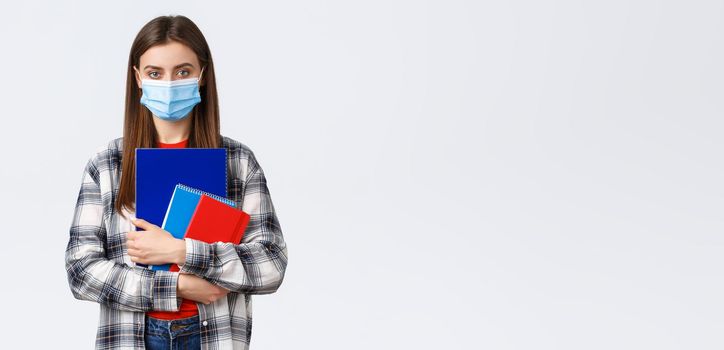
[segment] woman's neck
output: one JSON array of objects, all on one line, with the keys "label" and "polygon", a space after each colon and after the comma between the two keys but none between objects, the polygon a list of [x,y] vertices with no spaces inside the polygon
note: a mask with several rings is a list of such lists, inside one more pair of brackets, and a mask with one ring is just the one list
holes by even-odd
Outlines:
[{"label": "woman's neck", "polygon": [[167,121],[154,117],[153,120],[157,133],[157,138],[159,142],[169,144],[177,143],[189,138],[191,125],[192,116],[188,117],[176,122]]}]

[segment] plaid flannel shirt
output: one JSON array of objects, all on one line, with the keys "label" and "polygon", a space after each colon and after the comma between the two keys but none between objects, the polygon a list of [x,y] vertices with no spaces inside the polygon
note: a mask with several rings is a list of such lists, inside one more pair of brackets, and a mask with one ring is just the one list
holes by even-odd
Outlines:
[{"label": "plaid flannel shirt", "polygon": [[127,218],[120,216],[113,209],[118,192],[122,155],[122,138],[117,138],[98,148],[86,164],[71,226],[65,256],[65,263],[69,285],[75,299],[99,302],[100,313],[95,344],[95,349],[144,349],[145,312],[154,310],[178,311],[182,299],[176,293],[179,273],[194,274],[231,291],[226,296],[211,304],[196,303],[199,311],[202,349],[249,349],[252,325],[252,294],[273,294],[282,283],[287,265],[287,249],[262,169],[247,145],[222,135],[227,154],[228,195],[239,207],[250,215],[250,221],[240,244],[217,242],[212,244],[192,239],[186,239],[186,261],[179,272],[157,271],[136,265],[127,254],[126,240],[127,232],[137,230],[128,218],[134,216],[135,212],[125,211]]}]

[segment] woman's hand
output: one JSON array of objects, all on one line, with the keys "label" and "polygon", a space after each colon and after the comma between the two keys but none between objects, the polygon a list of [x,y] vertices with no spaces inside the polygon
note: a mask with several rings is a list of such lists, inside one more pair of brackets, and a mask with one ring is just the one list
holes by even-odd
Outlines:
[{"label": "woman's hand", "polygon": [[153,224],[141,219],[133,219],[132,223],[145,231],[129,231],[127,234],[127,242],[128,252],[133,262],[149,265],[158,265],[170,263],[174,263],[178,265],[185,263],[185,257],[186,251],[184,239],[177,239],[168,232]]},{"label": "woman's hand", "polygon": [[177,287],[177,295],[185,299],[188,299],[203,303],[208,305],[225,296],[230,291],[222,287],[213,284],[200,277],[190,274],[180,273],[179,275]]}]

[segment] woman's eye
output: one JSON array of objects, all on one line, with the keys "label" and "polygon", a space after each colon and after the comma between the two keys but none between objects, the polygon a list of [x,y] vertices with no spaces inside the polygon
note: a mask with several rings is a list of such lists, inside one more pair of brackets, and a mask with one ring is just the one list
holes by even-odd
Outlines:
[{"label": "woman's eye", "polygon": [[178,72],[179,76],[186,76],[190,73],[189,72],[185,70],[181,70]]},{"label": "woman's eye", "polygon": [[156,71],[148,73],[149,77],[153,78],[157,78],[158,72],[154,72]]}]

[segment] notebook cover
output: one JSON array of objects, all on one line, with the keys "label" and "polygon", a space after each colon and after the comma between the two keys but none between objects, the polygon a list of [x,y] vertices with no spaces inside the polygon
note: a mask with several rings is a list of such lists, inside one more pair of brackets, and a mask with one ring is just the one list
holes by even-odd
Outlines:
[{"label": "notebook cover", "polygon": [[[236,203],[229,199],[217,196],[183,184],[177,184],[175,188],[170,201],[161,227],[170,233],[177,239],[182,239],[202,194],[214,197],[219,200],[232,207],[236,207]],[[161,265],[151,265],[152,270],[169,270],[171,264],[165,264]]]},{"label": "notebook cover", "polygon": [[[236,244],[240,243],[244,232],[250,220],[250,216],[245,212],[217,199],[211,197],[205,194],[202,194],[186,230],[184,237],[195,239],[209,243],[222,242],[228,242]],[[179,271],[179,267],[175,264],[171,264],[170,271]]]},{"label": "notebook cover", "polygon": [[217,241],[239,244],[250,218],[248,214],[236,208],[227,205],[206,195],[202,195],[184,237],[200,240],[209,243],[219,242]]},{"label": "notebook cover", "polygon": [[[218,196],[227,197],[227,157],[225,148],[136,148],[136,185],[136,217],[143,219],[161,227],[176,184],[181,183]],[[148,266],[144,264],[136,264],[142,266]]]}]

